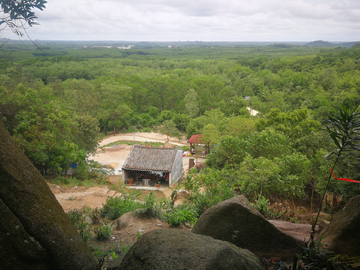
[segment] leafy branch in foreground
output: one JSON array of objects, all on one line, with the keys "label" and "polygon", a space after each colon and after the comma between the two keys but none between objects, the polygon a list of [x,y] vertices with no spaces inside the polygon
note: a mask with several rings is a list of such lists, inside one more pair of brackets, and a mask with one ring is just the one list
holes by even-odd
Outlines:
[{"label": "leafy branch in foreground", "polygon": [[[356,111],[358,107],[353,103],[348,106],[342,104],[338,114],[333,113],[326,121],[331,125],[326,127],[329,134],[335,144],[337,148],[332,152],[326,156],[326,158],[332,155],[336,155],[332,168],[333,170],[338,163],[342,154],[350,156],[349,152],[355,150],[359,151],[360,150],[358,142],[360,141],[360,137],[358,133],[360,129],[360,113]],[[327,183],[319,206],[319,210],[315,220],[312,226],[311,236],[310,237],[309,244],[313,246],[314,240],[315,227],[322,208],[323,201],[330,183],[332,175],[332,170],[329,175]]]},{"label": "leafy branch in foreground", "polygon": [[34,12],[30,9],[36,8],[42,11],[45,7],[47,1],[43,0],[24,0],[20,1],[14,0],[5,0],[0,2],[3,13],[8,15],[0,19],[0,25],[5,24],[11,28],[13,32],[20,36],[23,35],[20,29],[25,27],[24,22],[30,26],[36,25],[35,19],[37,18]]}]

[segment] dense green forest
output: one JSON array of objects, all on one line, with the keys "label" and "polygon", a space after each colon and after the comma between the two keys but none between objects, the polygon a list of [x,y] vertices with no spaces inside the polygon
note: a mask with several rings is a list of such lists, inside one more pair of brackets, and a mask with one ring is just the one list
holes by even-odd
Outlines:
[{"label": "dense green forest", "polygon": [[[273,193],[290,197],[304,197],[306,189],[321,191],[329,173],[332,160],[323,158],[336,147],[325,131],[326,119],[343,104],[360,103],[360,46],[328,48],[320,48],[286,44],[258,45],[230,45],[188,44],[173,46],[153,44],[142,44],[128,50],[113,48],[93,47],[89,45],[63,42],[34,47],[26,44],[6,44],[2,46],[3,53],[0,59],[0,115],[10,133],[36,167],[44,174],[50,171],[64,173],[72,162],[83,164],[88,154],[95,150],[99,136],[116,132],[153,131],[163,130],[176,137],[201,133],[213,150],[207,159],[207,177],[226,179],[226,185],[239,184],[243,193],[256,197],[260,194]],[[360,192],[359,184],[334,181],[330,188],[336,198],[339,194],[346,199]],[[336,174],[360,180],[359,166],[343,158],[336,168]],[[256,116],[251,116],[247,107],[261,112]]]}]

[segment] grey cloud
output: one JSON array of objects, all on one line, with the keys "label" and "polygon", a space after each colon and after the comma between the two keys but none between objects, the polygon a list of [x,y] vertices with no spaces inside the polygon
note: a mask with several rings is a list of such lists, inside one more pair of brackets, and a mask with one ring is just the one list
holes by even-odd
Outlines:
[{"label": "grey cloud", "polygon": [[62,0],[60,1],[48,1],[47,7],[44,12],[38,13],[40,26],[29,28],[29,33],[40,39],[88,39],[95,40],[99,39],[126,40],[236,40],[240,41],[253,40],[277,40],[281,41],[294,40],[333,39],[355,40],[360,33],[357,28],[360,15],[360,5],[358,0],[330,0],[229,0],[225,2],[218,0],[185,0],[181,1],[155,0],[76,0]]}]

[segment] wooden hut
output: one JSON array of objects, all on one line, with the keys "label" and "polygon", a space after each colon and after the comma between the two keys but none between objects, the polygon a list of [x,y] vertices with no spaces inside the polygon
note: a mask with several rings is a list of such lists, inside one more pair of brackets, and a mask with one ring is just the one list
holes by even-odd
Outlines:
[{"label": "wooden hut", "polygon": [[131,150],[122,168],[122,175],[123,183],[128,184],[130,177],[132,181],[145,185],[152,185],[155,183],[166,183],[170,186],[179,180],[183,172],[183,163],[182,150],[175,148],[164,148],[146,147],[138,145],[134,145]]}]

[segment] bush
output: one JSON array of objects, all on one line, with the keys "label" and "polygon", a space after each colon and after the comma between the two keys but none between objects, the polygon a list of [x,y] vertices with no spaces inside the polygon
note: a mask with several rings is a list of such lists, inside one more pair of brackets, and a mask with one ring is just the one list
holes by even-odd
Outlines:
[{"label": "bush", "polygon": [[94,230],[95,236],[95,238],[99,241],[107,240],[111,238],[110,237],[112,232],[113,227],[110,223],[106,223],[99,227],[98,227]]},{"label": "bush", "polygon": [[167,211],[165,214],[165,219],[168,224],[175,226],[179,226],[186,223],[187,222],[191,225],[195,224],[197,220],[198,215],[196,210],[195,207],[187,204],[183,204],[185,205],[180,205],[177,207]]},{"label": "bush", "polygon": [[[212,169],[207,169],[199,175],[195,175],[192,180],[186,179],[185,185],[192,187],[193,191],[189,199],[193,203],[199,217],[204,211],[212,206],[217,204],[223,201],[231,198],[235,196],[236,194],[234,190],[235,188],[235,180],[231,178],[236,178],[236,174],[231,171],[224,170],[220,171]],[[205,187],[205,191],[200,194],[200,186]]]},{"label": "bush", "polygon": [[258,199],[254,202],[256,203],[251,203],[252,206],[260,212],[263,216],[268,217],[271,213],[271,211],[269,205],[269,200],[267,199],[263,196],[259,195]]},{"label": "bush", "polygon": [[90,229],[87,222],[85,222],[85,217],[80,213],[75,210],[70,210],[70,211],[66,213],[68,217],[82,238],[86,243],[90,240],[91,236]]},{"label": "bush", "polygon": [[91,160],[87,160],[85,161],[77,163],[77,167],[73,175],[75,177],[79,180],[85,180],[90,179],[96,183],[99,184],[105,184],[107,183],[106,176],[110,174],[113,174],[113,169],[106,168],[104,167],[99,163],[95,161]]},{"label": "bush", "polygon": [[99,213],[101,217],[106,217],[111,220],[114,220],[118,218],[122,215],[128,212],[132,211],[136,209],[141,208],[142,204],[139,202],[133,201],[135,200],[137,195],[136,194],[134,195],[126,195],[123,197],[117,197],[113,198],[111,197],[107,199],[105,205],[100,209]]},{"label": "bush", "polygon": [[145,198],[145,203],[142,205],[140,213],[146,215],[147,215],[150,217],[161,218],[162,214],[161,215],[161,210],[160,206],[157,201],[153,192],[149,192],[151,193],[146,197]]}]

